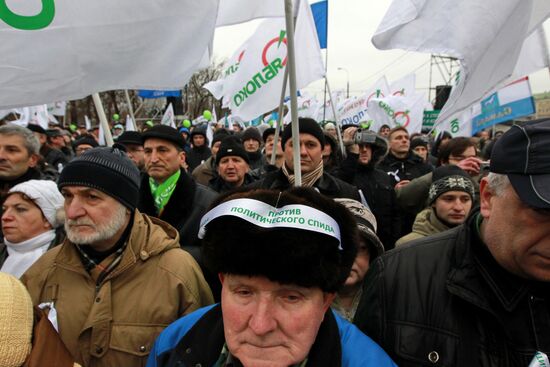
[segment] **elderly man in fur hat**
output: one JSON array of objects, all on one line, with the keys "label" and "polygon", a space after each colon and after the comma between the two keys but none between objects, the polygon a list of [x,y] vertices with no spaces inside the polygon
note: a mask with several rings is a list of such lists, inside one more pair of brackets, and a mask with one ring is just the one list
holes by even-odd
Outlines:
[{"label": "elderly man in fur hat", "polygon": [[268,366],[272,367],[305,366],[325,367],[352,366],[395,366],[381,349],[352,325],[330,310],[330,306],[337,291],[347,277],[356,253],[355,238],[357,234],[353,217],[344,207],[310,189],[298,188],[284,192],[265,190],[229,193],[217,199],[213,207],[202,219],[201,233],[206,264],[219,275],[222,286],[221,304],[201,309],[169,326],[158,338],[148,361],[148,367],[189,366],[240,366],[249,367]]}]

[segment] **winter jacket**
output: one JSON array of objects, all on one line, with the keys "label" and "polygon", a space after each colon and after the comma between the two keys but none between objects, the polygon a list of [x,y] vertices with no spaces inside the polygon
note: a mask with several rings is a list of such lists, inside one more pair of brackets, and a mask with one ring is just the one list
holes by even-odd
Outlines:
[{"label": "winter jacket", "polygon": [[188,167],[189,172],[193,172],[194,169],[211,157],[211,152],[210,148],[206,145],[199,147],[193,147],[186,155],[186,160]]},{"label": "winter jacket", "polygon": [[[208,367],[213,366],[219,357],[225,342],[221,309],[218,305],[201,309],[177,321],[168,327],[157,339],[148,361],[147,367],[184,367],[199,366]],[[361,367],[365,366],[388,367],[395,365],[383,350],[354,326],[337,315],[329,309],[321,325],[315,341],[310,350],[306,366],[323,367]]]},{"label": "winter jacket", "polygon": [[363,293],[354,321],[358,327],[382,346],[400,367],[440,366],[453,367],[497,367],[528,366],[537,351],[550,353],[550,300],[549,283],[529,281],[511,274],[497,263],[479,236],[476,224],[479,213],[477,209],[463,225],[433,236],[424,238],[385,254],[375,260],[365,278]]},{"label": "winter jacket", "polygon": [[437,217],[433,208],[427,208],[419,213],[416,217],[413,227],[412,232],[407,235],[402,237],[396,242],[396,246],[400,246],[409,242],[416,239],[422,238],[440,233],[451,228],[445,224]]},{"label": "winter jacket", "polygon": [[394,248],[396,240],[400,237],[401,230],[400,211],[397,205],[393,181],[386,173],[374,167],[374,164],[363,165],[358,163],[359,154],[349,153],[336,172],[337,177],[355,186],[362,191],[377,221],[377,234],[387,251]]},{"label": "winter jacket", "polygon": [[[78,251],[74,245],[67,241],[43,255],[20,279],[28,288],[34,305],[54,301],[61,338],[78,363],[85,367],[142,366],[145,362],[156,336],[170,323],[184,315],[213,302],[212,295],[197,264],[188,253],[180,249],[178,232],[166,223],[142,214],[136,210],[133,225],[120,263],[103,281],[97,284],[100,271],[98,266],[89,273],[85,270]],[[104,268],[112,262],[116,254],[112,254],[100,263]]]},{"label": "winter jacket", "polygon": [[201,164],[192,171],[192,177],[196,182],[205,186],[208,186],[210,179],[217,177],[217,167],[215,163],[215,158],[211,155],[205,162]]},{"label": "winter jacket", "polygon": [[[357,188],[327,173],[323,173],[323,175],[314,183],[313,187],[317,189],[322,194],[331,198],[348,198],[361,201],[361,196]],[[277,170],[268,173],[261,179],[248,186],[250,188],[257,188],[281,190],[286,190],[292,187],[281,168]]]},{"label": "winter jacket", "polygon": [[247,152],[249,159],[249,166],[250,170],[253,170],[258,169],[262,167],[268,163],[268,162],[264,154],[259,150],[253,153]]},{"label": "winter jacket", "polygon": [[[220,194],[225,193],[234,189],[237,188],[223,180],[221,176],[218,176],[210,180],[208,187],[214,191]],[[253,184],[254,180],[250,174],[246,173],[244,179],[243,184],[239,187],[248,185]]]},{"label": "winter jacket", "polygon": [[50,147],[44,144],[40,150],[40,154],[44,157],[44,160],[52,167],[59,172],[61,171],[63,167],[67,164],[70,158],[66,156],[63,152],[57,149]]},{"label": "winter jacket", "polygon": [[200,220],[205,213],[210,204],[218,194],[203,185],[197,183],[182,169],[180,177],[172,194],[160,217],[158,216],[157,211],[154,205],[154,200],[150,188],[148,174],[143,175],[140,188],[140,197],[138,208],[141,212],[150,216],[158,217],[162,220],[168,223],[177,229],[179,233],[181,246],[186,249],[192,246],[198,246],[200,243],[197,236],[199,228]]}]

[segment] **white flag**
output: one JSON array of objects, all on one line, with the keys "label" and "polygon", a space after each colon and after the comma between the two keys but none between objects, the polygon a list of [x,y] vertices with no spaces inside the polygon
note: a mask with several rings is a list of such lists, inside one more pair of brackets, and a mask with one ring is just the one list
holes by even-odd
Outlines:
[{"label": "white flag", "polygon": [[100,123],[99,126],[99,131],[98,144],[101,146],[106,146],[107,144],[106,145],[105,133],[103,128],[103,124]]},{"label": "white flag", "polygon": [[[300,96],[297,97],[298,113],[298,117],[306,117],[316,119],[318,114],[319,109],[321,108],[321,104],[317,101],[316,97],[306,92],[302,92]],[[284,117],[284,124],[287,124],[291,122],[291,109],[290,100],[284,104],[288,107],[288,113]],[[268,116],[268,121],[271,120],[271,116]]]},{"label": "white flag", "polygon": [[130,115],[128,114],[126,117],[125,131],[136,131],[134,123]]},{"label": "white flag", "polygon": [[526,39],[522,47],[519,58],[512,76],[513,79],[521,78],[546,67],[550,67],[549,53],[547,45],[547,41],[543,27],[539,27]]},{"label": "white flag", "polygon": [[550,14],[550,2],[546,0],[409,0],[394,0],[374,36],[372,40],[374,45],[380,49],[402,48],[402,49],[448,55],[457,58],[461,61],[461,70],[460,77],[440,115],[438,121],[443,121],[452,115],[467,108],[509,78],[515,68],[523,42]]},{"label": "white flag", "polygon": [[65,116],[67,103],[65,102],[54,102],[56,103],[52,103],[48,104],[48,113],[53,116]]},{"label": "white flag", "polygon": [[[472,118],[474,114],[474,107],[469,107],[445,120],[438,125],[435,130],[439,132],[445,131],[450,132],[453,137],[472,137]],[[479,103],[476,104],[479,106]]]},{"label": "white flag", "polygon": [[411,96],[416,93],[415,87],[416,81],[416,75],[413,73],[411,73],[398,80],[394,81],[390,86],[390,91],[392,95],[397,96]]},{"label": "white flag", "polygon": [[18,119],[10,122],[12,123],[21,126],[26,127],[28,124],[30,120],[31,114],[30,108],[28,107],[22,107],[24,108],[19,108],[15,110],[16,113],[20,115]]},{"label": "white flag", "polygon": [[275,17],[285,17],[284,1],[280,0],[220,0],[216,25],[217,27],[231,25],[245,22],[253,19]]},{"label": "white flag", "polygon": [[88,116],[86,114],[85,116],[85,126],[87,131],[91,130],[92,127],[91,122]]},{"label": "white flag", "polygon": [[347,99],[340,104],[337,115],[338,115],[338,123],[341,125],[358,125],[362,122],[366,122],[370,120],[370,118],[367,112],[368,106],[369,95],[365,94],[363,96],[351,98]]},{"label": "white flag", "polygon": [[[238,116],[245,120],[251,120],[277,107],[279,103],[287,57],[287,48],[285,19],[279,18],[274,18],[263,21],[254,34],[246,43],[246,50],[238,69],[234,74],[225,79],[223,90],[224,96],[224,105],[228,105],[234,115]],[[295,36],[297,85],[298,89],[305,87],[313,81],[323,78],[324,70],[317,34],[308,1],[301,1],[300,9],[297,20]]]},{"label": "white flag", "polygon": [[425,105],[425,95],[421,93],[417,93],[407,97],[398,95],[391,95],[385,98],[376,99],[371,99],[368,104],[368,113],[375,122],[371,129],[377,131],[384,124],[388,125],[392,128],[399,126],[405,127],[410,134],[421,131],[423,120],[423,113]]},{"label": "white flag", "polygon": [[168,107],[166,109],[161,121],[161,125],[165,125],[170,126],[174,128],[176,127],[174,119],[174,112],[173,107],[171,102]]},{"label": "white flag", "polygon": [[43,10],[35,16],[26,16],[21,14],[36,14],[36,1],[10,1],[11,10],[15,17],[0,11],[0,51],[2,58],[0,69],[0,108],[78,99],[96,92],[119,89],[180,89],[196,70],[204,55],[213,36],[219,0],[121,0],[113,1],[57,0],[42,2]]}]

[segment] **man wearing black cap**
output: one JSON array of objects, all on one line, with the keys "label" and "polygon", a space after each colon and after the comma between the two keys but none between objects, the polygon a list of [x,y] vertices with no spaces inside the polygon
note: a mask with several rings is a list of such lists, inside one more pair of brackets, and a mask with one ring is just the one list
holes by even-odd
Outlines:
[{"label": "man wearing black cap", "polygon": [[206,132],[206,128],[201,127],[197,127],[192,130],[190,137],[191,137],[192,147],[187,154],[186,159],[188,166],[189,173],[191,172],[202,163],[208,159],[211,155],[211,151],[209,147]]},{"label": "man wearing black cap", "polygon": [[128,156],[134,163],[140,171],[144,171],[145,167],[144,157],[144,153],[143,140],[140,132],[134,131],[126,131],[120,135],[115,143],[123,145],[126,151]]},{"label": "man wearing black cap", "polygon": [[143,365],[151,349],[154,337],[170,322],[213,301],[211,292],[197,264],[189,254],[180,249],[178,232],[167,223],[140,213],[136,208],[139,195],[140,172],[121,150],[114,148],[94,148],[73,159],[63,170],[58,181],[58,186],[65,199],[64,207],[66,216],[65,229],[68,236],[64,243],[43,255],[21,278],[29,291],[34,305],[41,305],[46,308],[65,345],[80,365],[98,367]]},{"label": "man wearing black cap", "polygon": [[229,136],[222,140],[221,144],[216,156],[216,161],[218,173],[217,177],[210,180],[209,187],[219,193],[224,193],[242,186],[250,184],[254,181],[248,173],[250,169],[249,164],[249,156],[243,147],[241,142],[237,137]]},{"label": "man wearing black cap", "polygon": [[[315,120],[308,118],[300,118],[299,123],[300,159],[302,179],[302,186],[311,187],[318,189],[320,193],[332,198],[340,198],[345,197],[356,200],[363,201],[361,195],[356,188],[329,174],[323,171],[323,166],[322,153],[325,142],[323,131]],[[281,144],[284,152],[285,162],[279,170],[272,172],[266,174],[264,178],[250,185],[250,187],[271,189],[286,190],[293,186],[295,181],[294,174],[292,135],[291,125],[287,125],[283,132]]]},{"label": "man wearing black cap", "polygon": [[86,151],[94,148],[99,146],[97,142],[93,136],[91,135],[87,135],[87,134],[82,136],[73,142],[73,148],[77,157]]},{"label": "man wearing black cap", "polygon": [[511,127],[496,143],[491,157],[490,174],[480,182],[480,209],[474,210],[464,224],[441,234],[419,240],[411,245],[385,255],[375,262],[366,277],[364,292],[354,322],[386,350],[400,366],[546,366],[550,349],[550,120],[542,120]]},{"label": "man wearing black cap", "polygon": [[[66,163],[67,165],[68,160],[64,153],[59,150],[51,145],[50,140],[48,136],[48,132],[38,125],[33,124],[29,124],[27,128],[32,131],[37,138],[40,144],[40,154],[43,158],[46,163],[54,169],[60,172]],[[59,130],[54,130],[57,132]]]},{"label": "man wearing black cap", "polygon": [[220,148],[221,142],[225,137],[229,136],[229,132],[225,129],[221,129],[215,132],[212,139],[211,153],[212,155],[205,161],[197,167],[192,171],[192,176],[195,181],[205,186],[209,185],[209,181],[217,176],[216,155]]},{"label": "man wearing black cap", "polygon": [[140,197],[138,208],[148,215],[157,217],[167,222],[177,229],[180,235],[180,242],[182,246],[197,255],[192,249],[200,244],[197,236],[200,219],[212,201],[217,196],[215,192],[204,186],[196,183],[182,167],[185,161],[184,147],[185,143],[183,137],[174,128],[163,125],[156,125],[142,134],[144,143],[145,163],[146,173],[141,180]]}]

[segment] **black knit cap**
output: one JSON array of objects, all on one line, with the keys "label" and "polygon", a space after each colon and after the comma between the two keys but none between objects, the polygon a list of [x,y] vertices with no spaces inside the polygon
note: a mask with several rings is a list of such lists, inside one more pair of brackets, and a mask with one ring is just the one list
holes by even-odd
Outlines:
[{"label": "black knit cap", "polygon": [[262,136],[264,143],[266,142],[268,137],[275,134],[276,129],[272,127],[268,127],[270,128],[265,129],[262,135]]},{"label": "black knit cap", "polygon": [[78,146],[83,145],[89,145],[93,147],[97,147],[99,146],[97,142],[92,136],[86,135],[78,139],[73,142],[73,147],[76,149]]},{"label": "black knit cap", "polygon": [[183,150],[185,147],[185,140],[179,132],[175,128],[165,125],[155,125],[146,131],[142,133],[143,144],[150,138],[155,138],[159,139],[166,140],[172,143],[177,147]]},{"label": "black knit cap", "polygon": [[230,134],[226,129],[221,129],[217,131],[213,134],[212,143],[213,146],[216,142],[221,141],[225,138],[231,135]]},{"label": "black knit cap", "polygon": [[249,127],[242,133],[241,138],[243,142],[251,139],[255,140],[261,144],[263,143],[262,137],[259,131],[256,127]]},{"label": "black knit cap", "polygon": [[432,205],[439,196],[449,191],[461,191],[470,195],[473,202],[475,199],[475,190],[474,185],[469,175],[459,167],[454,165],[448,165],[446,166],[440,166],[433,171],[432,178],[432,183],[429,192],[428,205]]},{"label": "black knit cap", "polygon": [[234,136],[226,136],[221,142],[221,144],[217,154],[216,155],[216,164],[220,164],[219,163],[223,157],[232,156],[237,156],[242,158],[248,163],[250,163],[248,154],[244,148],[242,144],[241,140]]},{"label": "black knit cap", "polygon": [[[318,123],[314,120],[310,118],[299,118],[299,132],[309,134],[315,137],[320,143],[322,148],[324,148],[325,140],[323,132],[321,128]],[[289,123],[285,128],[282,135],[281,142],[282,148],[284,151],[286,142],[292,137],[292,127]]]},{"label": "black knit cap", "polygon": [[141,147],[143,144],[143,138],[141,133],[136,131],[126,131],[117,138],[116,142],[123,145],[128,144],[140,145]]},{"label": "black knit cap", "polygon": [[84,186],[99,190],[112,197],[128,208],[133,211],[137,205],[139,196],[140,176],[139,171],[133,162],[128,158],[124,152],[116,148],[102,147],[98,147],[86,151],[79,156],[70,161],[63,169],[58,180],[58,186],[60,190],[66,186]]}]

